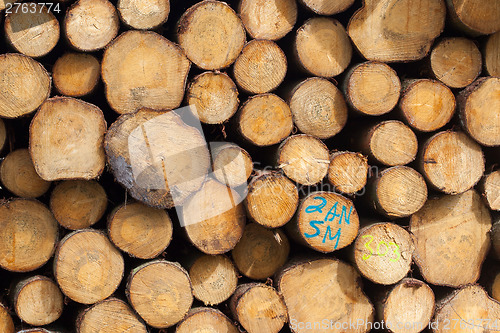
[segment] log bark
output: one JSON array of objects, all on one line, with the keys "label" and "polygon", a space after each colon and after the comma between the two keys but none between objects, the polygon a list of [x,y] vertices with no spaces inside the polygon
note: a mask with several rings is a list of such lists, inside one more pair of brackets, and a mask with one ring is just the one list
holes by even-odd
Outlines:
[{"label": "log bark", "polygon": [[119,0],[117,4],[117,8],[121,19],[126,25],[134,29],[145,30],[151,30],[160,26],[166,22],[170,11],[170,0],[157,0],[153,2],[142,0]]},{"label": "log bark", "polygon": [[489,173],[484,176],[479,185],[479,189],[487,205],[491,210],[495,210],[500,211],[500,170],[496,170]]},{"label": "log bark", "polygon": [[326,145],[320,140],[308,135],[301,134],[291,136],[281,143],[278,149],[277,166],[282,169],[286,176],[297,183],[304,185],[314,185],[322,181],[327,174],[330,161],[328,149]]},{"label": "log bark", "polygon": [[434,80],[424,79],[419,79],[415,80],[409,80],[404,82],[405,87],[398,105],[400,111],[403,117],[408,124],[415,129],[422,132],[430,132],[438,130],[449,122],[453,117],[456,107],[455,97],[452,91],[442,83]]},{"label": "log bark", "polygon": [[124,260],[120,253],[107,238],[104,232],[92,229],[85,229],[72,232],[64,237],[59,244],[54,257],[53,272],[58,284],[65,295],[76,302],[84,304],[93,304],[103,300],[115,292],[123,277],[124,269]]},{"label": "log bark", "polygon": [[81,97],[89,94],[93,92],[97,86],[100,76],[100,63],[93,55],[81,53],[66,53],[58,58],[54,64],[52,71],[52,75],[55,88],[63,95],[75,97]]},{"label": "log bark", "polygon": [[54,252],[58,238],[58,226],[56,221],[46,206],[35,200],[21,199],[14,199],[10,201],[3,201],[0,205],[0,254],[0,266],[8,271],[17,272],[25,272],[32,271],[44,265],[52,256]]},{"label": "log bark", "polygon": [[396,73],[391,67],[384,63],[375,61],[369,61],[356,65],[347,72],[343,82],[343,88],[346,99],[352,109],[363,115],[378,116],[390,112],[396,105],[400,96],[401,86],[400,80]]},{"label": "log bark", "polygon": [[29,10],[25,13],[22,11],[15,11],[5,17],[4,28],[5,36],[9,44],[18,52],[31,57],[41,57],[46,55],[55,47],[59,40],[60,34],[60,30],[59,23],[53,13],[48,11],[47,7],[38,4],[34,2],[25,3]]},{"label": "log bark", "polygon": [[110,239],[117,248],[133,257],[143,259],[152,259],[158,256],[165,250],[172,240],[173,227],[172,222],[166,211],[150,207],[138,202],[119,205],[108,218],[108,234]]},{"label": "log bark", "polygon": [[359,153],[344,151],[339,152],[335,152],[330,155],[330,162],[327,175],[329,183],[333,185],[336,191],[347,194],[354,194],[363,190],[367,182],[368,172],[368,164],[367,157]]},{"label": "log bark", "polygon": [[471,139],[464,132],[444,131],[436,134],[427,140],[421,149],[419,163],[422,173],[431,185],[435,188],[447,194],[457,194],[462,193],[473,187],[482,177],[484,170],[484,157],[480,146]]},{"label": "log bark", "polygon": [[500,30],[500,9],[495,0],[477,1],[453,0],[446,0],[451,21],[458,28],[470,35],[474,36],[494,33]]},{"label": "log bark", "polygon": [[64,303],[63,302],[63,296],[59,288],[55,282],[44,276],[37,275],[20,281],[12,288],[11,295],[13,301],[12,303],[17,316],[24,322],[30,325],[39,326],[47,325],[55,321],[62,315]]},{"label": "log bark", "polygon": [[132,270],[127,282],[126,291],[127,298],[134,309],[145,321],[149,325],[156,328],[166,328],[174,325],[184,318],[190,308],[193,301],[191,282],[188,274],[179,264],[163,260],[158,260],[143,264]]},{"label": "log bark", "polygon": [[233,316],[242,326],[248,333],[258,333],[262,332],[277,333],[282,329],[284,325],[288,320],[288,315],[286,307],[282,298],[274,288],[265,284],[257,283],[250,283],[240,285],[232,297],[229,304]]},{"label": "log bark", "polygon": [[217,181],[232,188],[247,184],[247,180],[250,176],[253,170],[253,164],[251,156],[247,151],[235,144],[231,143],[224,143],[212,149],[212,165],[213,175]]},{"label": "log bark", "polygon": [[465,89],[461,91],[457,98],[459,114],[463,127],[470,135],[474,139],[483,146],[500,146],[500,117],[496,116],[493,110],[498,110],[500,107],[500,100],[498,97],[500,93],[500,78],[494,77],[486,77],[476,81]]},{"label": "log bark", "polygon": [[0,179],[3,185],[12,193],[17,196],[25,198],[36,198],[47,192],[51,184],[52,183],[42,179],[36,172],[32,162],[30,154],[28,149],[19,149],[13,151],[8,154],[0,165]]},{"label": "log bark", "polygon": [[481,266],[490,247],[489,233],[492,226],[489,212],[479,196],[473,189],[462,194],[452,196],[446,195],[438,199],[429,199],[422,209],[410,218],[410,231],[415,237],[415,246],[414,259],[426,281],[433,284],[457,287],[471,283],[475,283],[479,277]]},{"label": "log bark", "polygon": [[117,35],[119,28],[119,18],[116,9],[112,3],[107,0],[78,0],[67,10],[63,25],[66,38],[71,46],[79,51],[90,52],[99,50],[105,48]]},{"label": "log bark", "polygon": [[66,97],[56,97],[48,100],[42,105],[32,120],[30,128],[30,151],[35,169],[42,179],[49,181],[65,179],[92,179],[98,177],[103,171],[105,164],[105,155],[103,147],[103,140],[107,125],[102,112],[97,106],[77,99]]},{"label": "log bark", "polygon": [[179,321],[175,333],[190,333],[199,331],[202,332],[213,332],[236,333],[240,332],[235,324],[225,315],[217,309],[206,307],[200,307],[196,308],[192,308],[180,323]]},{"label": "log bark", "polygon": [[301,3],[307,8],[317,14],[322,15],[328,16],[336,14],[343,12],[347,9],[354,4],[354,0],[342,0],[333,2],[326,0],[300,0]]},{"label": "log bark", "polygon": [[245,30],[243,24],[238,16],[226,3],[209,0],[198,3],[191,7],[183,14],[178,23],[177,32],[177,38],[181,46],[190,60],[200,68],[208,70],[215,70],[229,67],[236,59],[242,50],[246,40]]},{"label": "log bark", "polygon": [[51,88],[51,79],[48,73],[42,65],[34,60],[24,55],[12,53],[13,54],[4,54],[0,55],[0,69],[4,79],[0,81],[0,90],[6,92],[0,96],[0,116],[6,118],[17,118],[31,113],[41,105],[49,96]]},{"label": "log bark", "polygon": [[348,118],[348,110],[347,105],[343,96],[339,89],[329,81],[325,79],[316,77],[304,80],[292,88],[288,102],[293,116],[293,120],[295,124],[302,133],[314,136],[321,139],[326,139],[332,137],[340,132],[344,127]]},{"label": "log bark", "polygon": [[121,114],[133,112],[139,108],[144,107],[156,109],[173,109],[179,106],[183,98],[187,75],[190,68],[190,62],[179,47],[157,33],[133,30],[125,32],[113,40],[104,53],[101,66],[102,78],[106,88],[106,97],[111,108]]},{"label": "log bark", "polygon": [[491,236],[491,241],[493,257],[498,260],[500,260],[500,219],[497,215],[492,219],[493,223],[490,236]]},{"label": "log bark", "polygon": [[385,0],[381,1],[365,0],[364,6],[351,17],[347,30],[353,42],[362,55],[369,60],[375,60],[383,62],[404,62],[418,60],[424,58],[428,53],[434,39],[440,35],[444,27],[446,12],[446,7],[443,0],[408,1],[400,2],[396,0]]},{"label": "log bark", "polygon": [[0,329],[2,332],[9,333],[14,333],[15,329],[13,321],[7,309],[4,305],[0,304]]},{"label": "log bark", "polygon": [[489,36],[487,41],[483,52],[484,56],[484,62],[486,71],[489,75],[493,76],[500,77],[500,31],[496,33]]},{"label": "log bark", "polygon": [[262,280],[271,277],[280,268],[284,265],[287,260],[290,250],[290,245],[288,239],[280,229],[270,230],[254,223],[247,225],[241,239],[232,251],[232,256],[235,264],[239,271],[245,276],[255,280]]},{"label": "log bark", "polygon": [[220,124],[229,120],[236,112],[239,106],[238,91],[236,86],[232,79],[225,73],[213,72],[204,72],[193,79],[188,88],[186,94],[186,104],[195,106],[197,115],[201,122],[208,124]]},{"label": "log bark", "polygon": [[329,78],[341,74],[348,66],[351,60],[352,54],[352,47],[348,36],[345,29],[340,22],[334,19],[325,17],[316,17],[308,20],[297,30],[294,42],[294,54],[298,64],[304,71],[315,76],[325,77]]},{"label": "log bark", "polygon": [[293,216],[298,206],[299,196],[296,185],[280,172],[276,171],[259,171],[250,181],[248,188],[248,193],[245,201],[245,205],[248,217],[253,221],[267,228],[276,228],[285,225]]},{"label": "log bark", "polygon": [[293,29],[297,19],[297,8],[296,1],[290,0],[282,0],[266,2],[255,0],[241,0],[238,9],[239,15],[249,35],[254,39],[275,40],[281,39]]}]

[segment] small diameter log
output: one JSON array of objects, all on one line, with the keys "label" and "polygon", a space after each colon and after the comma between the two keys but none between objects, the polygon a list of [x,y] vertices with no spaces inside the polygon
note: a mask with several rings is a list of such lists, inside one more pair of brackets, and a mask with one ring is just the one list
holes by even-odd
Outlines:
[{"label": "small diameter log", "polygon": [[372,224],[361,229],[352,249],[354,262],[355,265],[363,276],[372,281],[379,284],[388,285],[396,283],[405,277],[410,270],[414,248],[412,237],[406,230],[396,224],[383,222]]},{"label": "small diameter log", "polygon": [[116,249],[103,232],[91,229],[85,229],[72,232],[64,237],[61,241],[55,253],[53,272],[56,279],[63,293],[71,299],[77,302],[85,304],[92,304],[103,300],[111,295],[117,288],[123,278],[124,268],[124,263],[123,258],[118,249]]},{"label": "small diameter log", "polygon": [[313,192],[304,198],[299,205],[296,216],[288,225],[291,236],[301,243],[319,252],[328,253],[346,247],[354,241],[358,233],[359,227],[359,218],[352,201],[339,194],[331,192]]},{"label": "small diameter log", "polygon": [[444,299],[437,303],[435,315],[431,325],[434,333],[455,333],[467,331],[498,331],[500,324],[500,303],[490,298],[484,289],[478,285],[468,285],[458,290],[454,291]]},{"label": "small diameter log", "polygon": [[297,30],[294,42],[294,52],[297,61],[300,67],[307,72],[315,76],[326,77],[332,77],[341,74],[347,67],[351,61],[352,53],[352,48],[351,43],[344,27],[336,19],[325,17],[315,17],[308,20]]},{"label": "small diameter log", "polygon": [[247,183],[247,180],[250,176],[253,170],[253,163],[251,157],[248,152],[237,145],[232,143],[225,143],[212,149],[212,161],[213,175],[217,181],[230,187],[237,187]]},{"label": "small diameter log", "polygon": [[214,72],[204,72],[193,79],[188,88],[186,94],[186,101],[188,105],[192,105],[196,108],[196,112],[200,121],[207,124],[220,124],[225,122],[231,118],[236,112],[239,106],[238,91],[236,85],[228,75],[224,73]]},{"label": "small diameter log", "polygon": [[153,1],[139,0],[119,0],[117,4],[117,8],[121,19],[126,25],[134,29],[147,30],[155,29],[166,22],[170,11],[170,0],[157,0]]},{"label": "small diameter log", "polygon": [[322,15],[328,16],[343,12],[353,5],[354,0],[341,0],[337,1],[321,0],[300,0],[300,2],[310,10],[317,14]]},{"label": "small diameter log", "polygon": [[7,141],[7,132],[4,121],[1,118],[0,120],[0,151],[2,150],[5,145]]},{"label": "small diameter log", "polygon": [[367,158],[363,155],[359,153],[346,151],[342,151],[340,152],[335,152],[330,155],[330,162],[327,175],[329,183],[333,185],[337,191],[347,194],[354,194],[362,190],[365,186],[367,182],[368,170],[368,165]]},{"label": "small diameter log", "polygon": [[297,19],[297,8],[296,1],[292,0],[265,1],[253,0],[241,0],[239,4],[239,15],[249,35],[254,39],[277,40],[282,38],[293,29]]},{"label": "small diameter log", "polygon": [[206,307],[192,308],[185,317],[178,324],[175,331],[177,333],[208,332],[206,333],[239,333],[238,327],[225,315],[220,310]]},{"label": "small diameter log", "polygon": [[28,8],[27,13],[21,10],[12,12],[6,16],[4,26],[5,35],[8,42],[16,51],[31,57],[41,57],[47,55],[56,45],[59,40],[60,32],[59,22],[52,12],[48,11],[47,7],[38,4],[34,2],[25,3]]},{"label": "small diameter log", "polygon": [[173,229],[172,222],[165,210],[157,209],[149,207],[139,202],[122,204],[115,209],[108,219],[108,232],[110,240],[121,250],[136,258],[145,259],[151,259],[156,257],[162,253],[171,242]]},{"label": "small diameter log", "polygon": [[279,97],[273,94],[268,93],[250,97],[241,107],[237,115],[237,123],[238,129],[242,136],[249,142],[258,146],[268,146],[276,144],[288,137],[292,131],[293,125],[292,114],[288,105]]},{"label": "small diameter log", "polygon": [[500,77],[500,31],[496,33],[489,36],[485,47],[483,52],[484,56],[484,62],[486,71],[489,75],[493,76]]},{"label": "small diameter log", "polygon": [[327,174],[330,161],[328,148],[322,141],[311,136],[303,134],[289,136],[280,146],[278,150],[278,155],[277,164],[278,168],[282,169],[286,176],[297,183],[304,185],[313,185],[322,181]]},{"label": "small diameter log", "polygon": [[449,88],[442,83],[437,81],[426,79],[420,79],[405,82],[406,87],[402,94],[399,104],[399,108],[405,121],[412,127],[417,130],[424,132],[431,132],[437,130],[445,125],[451,120],[456,108],[456,103],[454,94]]},{"label": "small diameter log", "polygon": [[435,45],[431,52],[430,59],[431,70],[435,78],[452,88],[462,88],[472,83],[480,74],[482,67],[481,53],[475,43],[469,39],[461,37],[454,37],[450,38],[445,38]]},{"label": "small diameter log", "polygon": [[379,173],[369,187],[369,200],[373,207],[380,213],[391,218],[399,218],[408,216],[418,211],[426,203],[428,192],[426,182],[421,174],[412,168],[405,166],[397,166],[386,169]]},{"label": "small diameter log", "polygon": [[23,280],[16,284],[11,293],[12,294],[14,310],[21,321],[30,325],[39,326],[50,324],[59,318],[63,311],[64,302],[63,301],[63,295],[55,282],[44,276],[37,275],[33,277]]},{"label": "small diameter log", "polygon": [[412,278],[405,278],[390,290],[387,296],[382,301],[377,308],[379,320],[384,321],[387,328],[394,333],[418,333],[427,328],[434,313],[435,299],[433,290],[425,283],[419,280]]},{"label": "small diameter log", "polygon": [[462,193],[473,187],[481,178],[485,169],[483,153],[479,145],[462,132],[444,131],[436,134],[426,141],[421,150],[421,157],[419,162],[422,173],[432,186],[445,193],[450,194],[457,194]]},{"label": "small diameter log", "polygon": [[186,80],[190,67],[190,62],[179,47],[162,36],[154,32],[136,31],[132,30],[125,32],[115,39],[105,50],[101,64],[102,78],[106,88],[106,98],[112,109],[121,114],[133,112],[139,108],[146,107],[157,109],[173,109],[179,106],[183,99]]},{"label": "small diameter log", "polygon": [[278,333],[288,320],[288,313],[284,302],[282,298],[274,288],[265,284],[259,283],[249,283],[240,285],[232,297],[229,305],[234,318],[237,320],[248,333],[259,333],[263,332],[274,333]]},{"label": "small diameter log", "polygon": [[54,216],[61,226],[67,229],[74,230],[87,228],[91,226],[101,219],[105,212],[107,207],[107,196],[103,187],[95,181],[74,180],[60,182],[54,189],[51,194],[50,201],[50,207]]},{"label": "small diameter log", "polygon": [[226,186],[214,180],[208,179],[200,190],[190,197],[183,207],[183,212],[181,225],[185,226],[185,230],[190,241],[201,251],[207,254],[221,254],[229,251],[233,249],[243,235],[245,224],[245,213],[240,194]]},{"label": "small diameter log", "polygon": [[258,94],[270,92],[278,87],[284,80],[287,70],[287,60],[285,54],[277,44],[272,41],[266,40],[253,40],[246,44],[241,53],[236,60],[233,67],[233,71],[236,83],[241,89],[250,94]]},{"label": "small diameter log", "polygon": [[3,78],[0,82],[0,90],[4,92],[0,97],[0,117],[9,118],[16,118],[31,113],[41,105],[49,96],[51,89],[51,79],[48,73],[42,65],[29,57],[19,54],[13,53],[11,54],[4,54],[0,55],[0,70]]},{"label": "small diameter log", "polygon": [[51,183],[42,179],[36,172],[32,162],[30,154],[28,149],[19,149],[9,153],[0,165],[0,179],[3,185],[12,193],[17,196],[25,198],[35,198],[40,196],[47,192],[51,184]]},{"label": "small diameter log", "polygon": [[246,226],[244,233],[240,241],[232,251],[232,255],[235,265],[242,274],[254,280],[261,280],[272,276],[280,268],[284,265],[287,260],[290,250],[290,244],[285,234],[280,229],[270,230],[252,222]]},{"label": "small diameter log", "polygon": [[209,0],[198,3],[191,7],[183,14],[178,23],[177,36],[179,43],[184,50],[188,58],[195,64],[202,69],[213,70],[229,67],[236,59],[239,55],[245,43],[246,39],[245,29],[238,15],[226,3]]},{"label": "small diameter log", "polygon": [[148,325],[157,328],[166,328],[174,325],[184,318],[190,308],[193,301],[191,282],[188,274],[179,264],[162,260],[158,260],[143,264],[134,269],[129,276],[126,288],[126,294],[129,302],[137,313],[145,320]]},{"label": "small diameter log", "polygon": [[500,78],[496,77],[488,77],[486,78],[481,78],[465,89],[461,91],[457,98],[459,108],[458,111],[464,128],[470,135],[474,139],[482,145],[489,146],[500,146],[500,118],[495,110],[500,110]]},{"label": "small diameter log", "polygon": [[293,88],[289,100],[290,109],[292,113],[294,123],[302,133],[311,135],[321,139],[326,139],[335,135],[341,131],[347,122],[348,114],[348,110],[347,105],[343,96],[339,89],[328,80],[321,78],[310,78],[303,81]]},{"label": "small diameter log", "polygon": [[468,1],[462,0],[445,0],[448,6],[448,10],[452,23],[465,32],[474,36],[494,33],[500,30],[500,8],[495,0]]},{"label": "small diameter log", "polygon": [[485,175],[481,181],[479,185],[481,193],[485,200],[488,207],[492,210],[500,210],[500,169],[492,172]]},{"label": "small diameter log", "polygon": [[410,231],[415,237],[415,246],[414,259],[426,281],[433,284],[457,287],[467,284],[476,282],[479,277],[481,266],[490,247],[490,240],[491,218],[488,210],[475,190],[471,190],[459,195],[447,195],[437,199],[429,199],[422,209],[411,217],[410,224]]},{"label": "small diameter log", "polygon": [[189,274],[192,284],[194,297],[202,302],[206,305],[214,305],[219,304],[225,301],[233,294],[236,289],[238,281],[238,274],[235,267],[229,258],[223,255],[202,255],[195,260],[189,270]]},{"label": "small diameter log", "polygon": [[427,55],[434,39],[440,35],[444,28],[446,13],[446,7],[443,0],[429,0],[396,2],[392,0],[366,0],[363,7],[352,16],[348,26],[348,33],[357,48],[366,59],[384,62],[407,62],[422,59]]},{"label": "small diameter log", "polygon": [[100,50],[107,46],[117,35],[119,28],[119,17],[113,4],[106,0],[77,0],[68,10],[64,19],[64,29],[65,35],[70,45],[77,50],[89,52]]},{"label": "small diameter log", "polygon": [[13,321],[6,307],[4,307],[1,303],[0,306],[0,331],[6,333],[14,333],[15,329]]},{"label": "small diameter log", "polygon": [[349,332],[361,333],[368,332],[374,317],[374,308],[367,296],[363,293],[360,276],[355,268],[339,260],[331,258],[326,258],[290,264],[278,276],[276,283],[288,310],[290,328],[293,333],[318,332],[329,330],[336,332],[345,332],[342,326],[351,323],[358,323]]},{"label": "small diameter log", "polygon": [[396,105],[400,96],[401,84],[396,72],[391,67],[384,63],[375,61],[368,61],[355,66],[347,72],[343,85],[345,96],[351,108],[361,114],[373,116],[381,115],[390,112]]},{"label": "small diameter log", "polygon": [[58,227],[57,222],[47,207],[35,200],[19,199],[15,199],[11,201],[5,201],[0,204],[0,266],[7,270],[15,272],[26,272],[34,270],[44,265],[52,256],[54,252],[58,238]]},{"label": "small diameter log", "polygon": [[248,186],[248,191],[245,203],[248,217],[258,224],[268,228],[276,228],[285,225],[293,216],[297,208],[299,199],[298,190],[295,184],[280,172],[276,171],[266,171],[262,172],[258,172],[251,180]]},{"label": "small diameter log", "polygon": [[107,125],[101,110],[96,106],[78,99],[66,97],[56,97],[48,100],[42,105],[32,120],[30,127],[30,151],[35,169],[42,179],[49,181],[64,179],[92,179],[98,177],[103,171],[105,164],[105,155],[103,147],[103,140]]},{"label": "small diameter log", "polygon": [[79,315],[76,321],[76,329],[78,333],[92,333],[97,332],[104,333],[127,332],[147,333],[148,331],[145,325],[138,317],[126,302],[115,298],[108,298],[82,311]]},{"label": "small diameter log", "polygon": [[418,144],[416,135],[410,128],[403,123],[396,120],[389,120],[380,122],[361,132],[358,140],[362,152],[377,162],[388,166],[405,165],[413,161],[416,157],[418,149]]},{"label": "small diameter log", "polygon": [[97,86],[100,76],[100,63],[93,55],[80,53],[66,53],[57,59],[52,70],[52,75],[55,88],[62,94],[67,96],[78,97],[84,96],[90,94]]},{"label": "small diameter log", "polygon": [[189,195],[199,190],[210,167],[210,158],[205,139],[198,130],[186,124],[176,112],[162,112],[143,108],[134,113],[120,116],[110,127],[106,134],[105,141],[105,146],[108,162],[115,179],[127,189],[133,198],[155,208],[171,208],[175,205],[181,205]]}]

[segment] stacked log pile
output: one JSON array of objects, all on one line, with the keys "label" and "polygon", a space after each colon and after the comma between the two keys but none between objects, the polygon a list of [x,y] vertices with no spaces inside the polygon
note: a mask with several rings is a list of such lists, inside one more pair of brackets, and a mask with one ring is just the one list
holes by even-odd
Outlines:
[{"label": "stacked log pile", "polygon": [[0,333],[27,332],[59,333],[180,332],[249,333],[364,332],[384,330],[394,333],[500,331],[500,2],[493,0],[241,0],[227,3],[214,0],[59,0],[53,3],[24,2],[0,1],[0,10],[4,13],[0,63]]}]

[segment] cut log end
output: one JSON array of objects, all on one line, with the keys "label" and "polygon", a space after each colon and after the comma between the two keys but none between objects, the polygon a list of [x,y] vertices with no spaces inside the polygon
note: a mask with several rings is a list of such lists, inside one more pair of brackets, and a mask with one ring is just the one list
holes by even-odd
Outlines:
[{"label": "cut log end", "polygon": [[240,332],[233,322],[230,319],[220,311],[216,309],[200,307],[191,309],[183,320],[176,326],[176,333],[190,333],[194,332],[215,333],[223,332],[226,333],[238,333]]},{"label": "cut log end", "polygon": [[481,188],[483,196],[484,197],[489,208],[493,210],[500,210],[500,169],[485,175],[481,183]]},{"label": "cut log end", "polygon": [[368,163],[366,157],[359,153],[345,151],[341,152],[336,152],[331,154],[330,159],[330,164],[328,170],[328,180],[340,193],[353,194],[363,189],[367,183],[368,169]]},{"label": "cut log end", "polygon": [[63,95],[75,97],[79,97],[87,95],[94,91],[98,83],[100,75],[100,63],[93,55],[78,53],[67,53],[56,60],[52,71],[52,75],[56,89]]},{"label": "cut log end", "polygon": [[8,311],[1,303],[0,306],[0,331],[3,332],[8,333],[12,333],[16,332],[14,324],[12,318],[8,312]]},{"label": "cut log end", "polygon": [[120,17],[125,24],[132,28],[142,30],[151,30],[161,25],[166,22],[170,11],[170,0],[156,0],[152,2],[143,0],[119,0],[117,6]]},{"label": "cut log end", "polygon": [[489,75],[493,76],[500,77],[500,31],[491,35],[488,39],[486,45],[484,49],[484,61],[486,70]]},{"label": "cut log end", "polygon": [[305,6],[316,14],[328,16],[343,12],[344,11],[354,4],[354,0],[342,0],[338,1],[320,0],[300,0]]},{"label": "cut log end", "polygon": [[215,151],[212,151],[212,159],[213,175],[217,181],[232,188],[240,186],[247,183],[247,180],[250,176],[253,170],[253,163],[251,157],[247,151],[236,145],[228,143],[215,148]]},{"label": "cut log end", "polygon": [[500,30],[500,8],[495,0],[474,1],[456,0],[446,0],[452,21],[458,28],[471,35],[476,35],[491,34]]}]

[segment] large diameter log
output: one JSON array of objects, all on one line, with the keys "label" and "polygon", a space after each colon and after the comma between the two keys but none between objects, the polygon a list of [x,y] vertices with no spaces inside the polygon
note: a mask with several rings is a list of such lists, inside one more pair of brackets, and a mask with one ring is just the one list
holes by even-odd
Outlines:
[{"label": "large diameter log", "polygon": [[12,12],[6,16],[4,26],[5,35],[7,40],[16,51],[31,57],[41,57],[47,55],[56,45],[59,40],[60,32],[59,22],[52,12],[48,11],[47,7],[43,6],[34,2],[25,3],[28,8],[27,13],[22,10]]},{"label": "large diameter log", "polygon": [[34,60],[26,56],[19,54],[2,54],[0,57],[0,71],[3,78],[0,82],[0,90],[4,92],[0,97],[0,116],[7,118],[16,118],[31,113],[41,105],[49,96],[51,88],[51,78],[43,66]]},{"label": "large diameter log", "polygon": [[307,79],[301,82],[293,88],[289,100],[290,109],[292,113],[294,123],[302,133],[311,135],[321,139],[326,139],[335,135],[341,131],[347,122],[348,114],[347,105],[343,96],[339,89],[329,81],[325,79],[316,77]]},{"label": "large diameter log", "polygon": [[80,51],[96,51],[106,47],[117,34],[119,29],[119,17],[113,4],[107,0],[77,0],[68,10],[64,19],[64,31],[67,39],[72,47]]},{"label": "large diameter log", "polygon": [[354,0],[341,0],[337,1],[321,0],[300,0],[300,2],[310,10],[317,14],[322,15],[328,16],[343,12],[353,5]]},{"label": "large diameter log", "polygon": [[357,48],[366,59],[387,62],[404,62],[422,59],[427,55],[434,39],[440,35],[444,28],[446,12],[446,7],[443,0],[426,0],[422,1],[412,0],[407,1],[387,0],[380,1],[372,0],[364,0],[364,6],[351,17],[348,27],[348,33]]},{"label": "large diameter log", "polygon": [[241,239],[232,251],[232,256],[235,264],[239,271],[245,276],[255,280],[260,280],[268,278],[275,274],[277,270],[283,266],[287,260],[290,250],[290,245],[288,240],[284,233],[279,229],[271,230],[257,224],[251,223],[246,226],[243,235]]},{"label": "large diameter log", "polygon": [[147,333],[148,331],[145,324],[141,321],[127,303],[121,300],[114,298],[109,298],[99,302],[81,312],[76,321],[76,331],[79,333],[92,333],[96,332],[105,333],[126,332]]},{"label": "large diameter log", "polygon": [[184,318],[190,308],[193,301],[191,282],[188,274],[179,264],[162,260],[158,260],[143,264],[133,270],[129,276],[126,288],[126,294],[129,302],[137,313],[145,320],[148,325],[157,328],[166,328],[174,325]]},{"label": "large diameter log", "polygon": [[414,259],[426,281],[433,284],[457,287],[467,284],[476,282],[479,277],[481,266],[490,247],[490,238],[489,233],[492,226],[489,212],[480,197],[473,189],[459,195],[447,195],[437,199],[429,199],[421,210],[412,215],[410,222],[410,231],[415,237],[415,246]]},{"label": "large diameter log", "polygon": [[192,308],[185,317],[177,325],[175,332],[178,333],[206,332],[223,333],[239,333],[238,327],[224,314],[220,310],[206,307]]},{"label": "large diameter log", "polygon": [[32,162],[30,154],[28,149],[19,149],[9,153],[0,165],[0,179],[3,185],[12,193],[17,196],[25,198],[36,198],[47,192],[51,184],[52,183],[42,179],[36,172]]},{"label": "large diameter log", "polygon": [[226,3],[209,0],[198,3],[191,7],[183,14],[178,23],[177,36],[179,43],[184,50],[188,58],[201,69],[214,70],[228,67],[234,62],[240,53],[245,43],[246,37],[244,27],[240,19],[234,11]]},{"label": "large diameter log", "polygon": [[13,321],[7,309],[1,303],[0,306],[0,328],[1,332],[8,333],[14,333],[15,329]]},{"label": "large diameter log", "polygon": [[[281,272],[276,280],[278,290],[282,295],[288,311],[290,328],[293,333],[300,333],[323,332],[327,329],[332,332],[348,332],[357,333],[368,332],[374,316],[374,308],[362,290],[360,275],[352,266],[336,259],[328,258],[295,263],[291,264]],[[349,328],[349,323],[356,323]]]},{"label": "large diameter log", "polygon": [[358,234],[359,226],[359,218],[355,208],[353,202],[339,194],[332,192],[313,192],[304,198],[299,205],[296,215],[292,221],[287,225],[292,236],[301,243],[317,251],[326,253],[341,249],[347,246],[353,242]]},{"label": "large diameter log", "polygon": [[485,68],[488,74],[492,76],[500,77],[500,31],[496,33],[489,36],[487,41],[483,52],[484,56],[484,60]]},{"label": "large diameter log", "polygon": [[280,39],[293,29],[297,19],[297,6],[295,0],[262,1],[256,0],[241,0],[239,4],[239,15],[249,35],[255,39],[276,40]]},{"label": "large diameter log", "polygon": [[460,118],[465,129],[476,141],[485,146],[500,146],[500,118],[496,112],[500,107],[500,78],[496,77],[488,77],[479,79],[465,89],[461,91],[457,98]]},{"label": "large diameter log", "polygon": [[147,107],[155,109],[172,109],[179,106],[183,98],[186,80],[190,67],[190,62],[179,47],[162,36],[154,32],[136,31],[132,30],[125,32],[115,39],[105,50],[101,66],[101,75],[106,87],[106,97],[110,106],[119,114],[130,113],[141,107]]},{"label": "large diameter log", "polygon": [[58,238],[58,229],[57,222],[47,207],[35,200],[19,199],[15,199],[11,201],[5,201],[0,204],[0,266],[7,270],[15,272],[26,272],[34,270],[44,265],[52,256],[54,252]]},{"label": "large diameter log", "polygon": [[172,222],[165,210],[152,208],[139,202],[122,204],[116,208],[108,218],[108,232],[110,240],[121,250],[136,258],[145,259],[151,259],[156,257],[162,253],[171,242],[173,229]]},{"label": "large diameter log", "polygon": [[500,210],[500,169],[492,172],[485,175],[481,181],[479,185],[480,190],[482,195],[485,200],[488,207],[492,210]]},{"label": "large diameter log", "polygon": [[172,112],[161,112],[149,109],[141,109],[134,113],[121,115],[110,127],[105,138],[105,148],[109,165],[116,180],[127,189],[133,198],[155,208],[171,208],[175,205],[181,205],[185,199],[200,188],[210,167],[210,158],[206,142],[200,131],[184,123],[179,114]]},{"label": "large diameter log", "polygon": [[153,1],[139,0],[120,0],[117,4],[117,8],[121,19],[125,24],[134,29],[145,30],[151,30],[160,26],[166,22],[170,11],[170,0],[157,0]]},{"label": "large diameter log", "polygon": [[100,75],[100,63],[93,55],[81,53],[66,53],[58,58],[54,64],[52,71],[52,75],[55,88],[63,95],[75,97],[79,97],[87,95],[94,91],[99,81]]},{"label": "large diameter log", "polygon": [[64,179],[92,179],[98,177],[103,171],[105,164],[105,155],[103,145],[104,135],[107,125],[102,112],[97,106],[77,99],[66,97],[56,97],[45,101],[32,120],[30,127],[30,151],[35,169],[42,179],[49,181]]},{"label": "large diameter log", "polygon": [[282,298],[274,288],[265,284],[257,283],[248,283],[239,286],[232,297],[229,305],[234,318],[237,320],[248,333],[258,333],[263,332],[274,333],[278,333],[288,320],[288,315],[286,307]]},{"label": "large diameter log", "polygon": [[475,35],[491,34],[500,30],[500,9],[496,0],[476,0],[472,1],[460,0],[445,0],[448,6],[448,10],[452,23],[465,32],[471,35],[477,36]]},{"label": "large diameter log", "polygon": [[481,178],[483,174],[485,166],[483,153],[479,145],[462,132],[448,131],[444,131],[436,134],[430,138],[425,142],[421,151],[421,156],[419,162],[422,173],[432,186],[445,193],[450,194],[457,194],[462,193],[473,187]]},{"label": "large diameter log", "polygon": [[18,317],[24,322],[30,325],[39,326],[50,324],[59,318],[63,311],[63,295],[55,282],[44,276],[37,275],[23,280],[16,284],[11,291],[14,309]]},{"label": "large diameter log", "polygon": [[363,190],[367,182],[368,172],[368,164],[367,159],[363,154],[346,151],[342,151],[340,152],[335,152],[330,155],[330,164],[328,170],[328,180],[340,193],[351,194],[355,194],[355,193]]},{"label": "large diameter log", "polygon": [[316,17],[308,20],[297,30],[294,42],[294,53],[300,67],[307,72],[315,76],[327,77],[331,77],[339,75],[346,69],[350,62],[352,55],[352,47],[348,36],[344,28],[340,22],[334,19],[325,17]]},{"label": "large diameter log", "polygon": [[71,233],[65,236],[61,241],[55,253],[53,272],[56,279],[63,293],[71,299],[77,302],[85,304],[92,304],[101,301],[108,297],[116,290],[122,279],[124,271],[124,260],[118,249],[116,249],[103,232],[91,229],[83,229]]},{"label": "large diameter log", "polygon": [[363,276],[376,283],[386,285],[395,284],[405,277],[410,270],[414,248],[412,237],[404,228],[392,223],[375,223],[361,229],[352,249],[354,261],[355,265]]},{"label": "large diameter log", "polygon": [[250,177],[253,170],[253,164],[251,156],[249,155],[247,151],[235,144],[231,143],[225,143],[214,147],[211,145],[212,165],[213,175],[217,181],[232,188],[240,186],[247,183],[247,179]]}]

